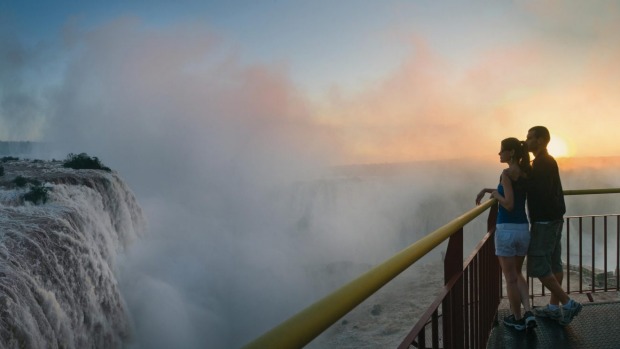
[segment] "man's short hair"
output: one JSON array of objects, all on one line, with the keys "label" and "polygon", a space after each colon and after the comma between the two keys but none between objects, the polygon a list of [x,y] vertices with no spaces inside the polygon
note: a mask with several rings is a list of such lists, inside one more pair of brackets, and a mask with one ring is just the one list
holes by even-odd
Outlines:
[{"label": "man's short hair", "polygon": [[531,128],[530,128],[529,132],[533,132],[536,138],[542,138],[545,142],[545,144],[548,144],[550,140],[550,134],[547,128],[543,126],[535,126]]}]

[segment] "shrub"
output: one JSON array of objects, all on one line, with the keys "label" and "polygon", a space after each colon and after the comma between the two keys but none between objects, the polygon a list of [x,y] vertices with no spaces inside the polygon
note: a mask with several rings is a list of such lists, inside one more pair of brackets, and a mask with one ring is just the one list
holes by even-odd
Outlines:
[{"label": "shrub", "polygon": [[19,158],[10,156],[4,156],[6,157],[2,157],[0,160],[3,162],[15,161],[19,160]]},{"label": "shrub", "polygon": [[43,204],[47,202],[48,196],[48,190],[47,188],[40,185],[37,185],[32,187],[30,191],[23,196],[23,197],[25,201],[29,201],[35,204],[35,205],[39,203],[39,202],[43,203]]},{"label": "shrub", "polygon": [[4,174],[4,167],[0,165],[0,176],[3,176]]},{"label": "shrub", "polygon": [[111,169],[103,165],[97,157],[89,157],[86,153],[74,154],[70,153],[67,157],[62,166],[66,168],[81,169],[98,169],[107,171],[111,173]]},{"label": "shrub", "polygon": [[23,187],[28,183],[28,179],[20,175],[18,175],[13,181],[14,184],[18,187]]}]

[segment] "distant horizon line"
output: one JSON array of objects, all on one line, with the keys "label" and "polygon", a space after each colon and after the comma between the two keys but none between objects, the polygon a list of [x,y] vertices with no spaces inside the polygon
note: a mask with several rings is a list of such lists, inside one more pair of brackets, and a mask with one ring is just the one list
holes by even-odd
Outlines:
[{"label": "distant horizon line", "polygon": [[[441,162],[452,161],[461,162],[469,160],[474,160],[486,162],[491,161],[485,156],[469,156],[471,157],[451,158],[432,159],[410,160],[404,161],[382,162],[346,163],[348,164],[334,165],[333,167],[367,166],[376,166],[399,165],[404,165],[418,163],[424,163]],[[574,160],[593,159],[617,158],[620,159],[620,155],[585,155],[581,156],[563,156],[559,157],[553,156],[559,162]]]}]

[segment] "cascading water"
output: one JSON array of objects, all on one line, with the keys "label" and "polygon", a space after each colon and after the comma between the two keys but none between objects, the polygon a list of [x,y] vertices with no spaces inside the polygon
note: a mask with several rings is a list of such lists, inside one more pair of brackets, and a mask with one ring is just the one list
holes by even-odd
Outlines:
[{"label": "cascading water", "polygon": [[[62,162],[20,161],[3,162],[4,176],[0,177],[0,348],[119,348],[130,336],[130,326],[124,302],[120,294],[114,272],[116,255],[144,230],[144,217],[132,192],[115,173],[98,170],[78,170],[62,168]],[[31,182],[38,181],[48,190],[47,203],[36,205],[23,199],[31,184],[18,188],[13,181],[19,175]]]}]

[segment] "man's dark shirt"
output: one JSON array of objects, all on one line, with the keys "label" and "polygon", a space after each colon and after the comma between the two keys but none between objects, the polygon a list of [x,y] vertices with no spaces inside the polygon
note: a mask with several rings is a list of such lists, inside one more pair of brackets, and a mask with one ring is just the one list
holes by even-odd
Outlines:
[{"label": "man's dark shirt", "polygon": [[528,187],[527,196],[528,211],[531,222],[542,222],[562,219],[566,209],[562,187],[557,163],[553,157],[549,155],[545,148],[534,158],[532,166],[532,171]]}]

